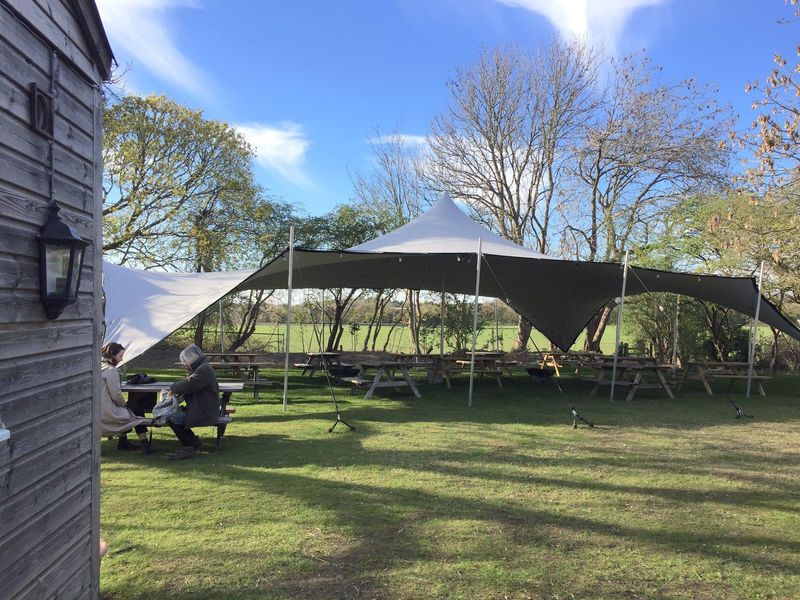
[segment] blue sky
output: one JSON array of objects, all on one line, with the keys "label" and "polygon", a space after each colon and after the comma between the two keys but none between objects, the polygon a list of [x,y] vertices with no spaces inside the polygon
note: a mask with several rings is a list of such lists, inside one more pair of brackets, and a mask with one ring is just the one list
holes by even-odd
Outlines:
[{"label": "blue sky", "polygon": [[692,77],[719,87],[719,101],[732,105],[744,129],[752,120],[751,97],[744,92],[745,84],[768,74],[775,51],[791,56],[796,43],[796,25],[778,25],[777,21],[791,13],[781,0],[452,0],[96,0],[118,63],[131,66],[126,79],[129,93],[160,93],[237,127],[257,149],[256,177],[272,194],[299,205],[310,214],[321,214],[352,198],[351,171],[370,172],[369,136],[396,132],[421,138],[427,134],[432,117],[446,108],[446,83],[457,67],[474,61],[482,49],[512,43],[532,47],[554,35],[584,34],[618,56],[645,48],[670,82]]}]

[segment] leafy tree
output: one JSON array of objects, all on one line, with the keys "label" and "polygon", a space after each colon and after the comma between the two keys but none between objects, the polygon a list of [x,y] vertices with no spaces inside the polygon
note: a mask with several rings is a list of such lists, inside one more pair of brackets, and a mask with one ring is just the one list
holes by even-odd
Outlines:
[{"label": "leafy tree", "polygon": [[[762,83],[757,80],[747,84],[745,88],[748,93],[759,93],[751,107],[759,113],[751,126],[751,131],[744,135],[741,141],[752,150],[758,165],[749,170],[750,181],[758,183],[768,182],[779,186],[795,183],[800,179],[800,101],[800,81],[797,76],[800,71],[800,62],[790,63],[782,53],[776,53],[773,58],[775,66]],[[800,2],[796,0],[788,0],[787,4],[793,6],[791,23],[795,25],[800,15]],[[800,47],[794,49],[795,55],[800,56]]]},{"label": "leafy tree", "polygon": [[256,203],[259,191],[254,183],[251,166],[252,150],[240,135],[227,124],[202,118],[202,111],[194,111],[162,96],[127,96],[107,108],[104,114],[103,150],[104,158],[104,193],[103,197],[104,253],[113,256],[119,264],[131,263],[146,267],[169,267],[195,271],[218,268],[226,264],[226,258],[236,254],[225,252],[236,236],[235,222],[242,223],[242,202]]},{"label": "leafy tree", "polygon": [[[347,248],[364,242],[374,237],[375,225],[371,218],[356,207],[345,205],[339,205],[332,212],[320,217],[311,217],[305,221],[304,228],[308,235],[309,242],[313,243],[315,247],[333,250]],[[360,297],[364,290],[345,288],[329,289],[333,300],[329,315],[326,311],[329,330],[326,345],[326,352],[340,348],[344,327],[343,323],[351,303]]]},{"label": "leafy tree", "polygon": [[[443,317],[445,343],[456,352],[463,352],[471,349],[472,343],[474,298],[468,295],[456,294],[446,294],[444,312],[442,316],[440,309],[426,311],[421,318],[420,336],[423,341],[425,352],[430,352],[439,347],[441,326]],[[486,327],[487,321],[485,313],[479,309],[477,327],[478,334]]]},{"label": "leafy tree", "polygon": [[[686,198],[672,214],[674,225],[668,243],[694,263],[707,271],[728,275],[756,276],[762,260],[766,266],[761,292],[783,312],[789,312],[797,306],[800,290],[800,249],[796,243],[800,222],[791,191],[785,188],[764,196],[745,191],[732,191],[722,194],[706,194]],[[778,358],[781,333],[772,329],[771,366],[775,365]]]},{"label": "leafy tree", "polygon": [[[104,117],[104,194],[103,198],[104,252],[112,261],[147,268],[165,268],[194,272],[253,268],[272,258],[288,244],[288,222],[293,219],[293,210],[290,206],[269,198],[255,182],[252,170],[253,152],[242,136],[226,123],[205,119],[200,111],[192,110],[162,96],[116,96],[116,102],[107,107]],[[272,292],[254,291],[224,300],[228,324],[236,329],[228,348],[232,350],[242,345],[254,331],[260,308]],[[195,321],[195,342],[202,347],[207,321],[217,321],[208,314],[201,314]]]}]

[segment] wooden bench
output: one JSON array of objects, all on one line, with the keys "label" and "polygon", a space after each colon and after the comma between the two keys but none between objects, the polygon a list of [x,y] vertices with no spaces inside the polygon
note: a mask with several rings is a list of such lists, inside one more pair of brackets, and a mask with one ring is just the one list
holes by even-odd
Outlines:
[{"label": "wooden bench", "polygon": [[354,376],[352,377],[340,377],[339,380],[345,383],[348,383],[352,386],[350,392],[352,396],[358,388],[372,385],[373,379],[364,378],[362,377]]},{"label": "wooden bench", "polygon": [[212,426],[216,429],[215,448],[216,452],[220,450],[221,440],[225,433],[228,424],[232,422],[232,416],[236,411],[235,407],[228,406],[231,394],[226,392],[221,394],[220,401],[220,414]]},{"label": "wooden bench", "polygon": [[[689,362],[683,372],[682,377],[678,385],[679,391],[688,379],[701,381],[708,395],[713,396],[710,382],[717,380],[730,380],[729,393],[737,379],[747,381],[748,375],[749,363],[743,362]],[[761,382],[770,380],[772,376],[756,374],[755,369],[752,374],[752,380],[755,384],[761,396],[767,396]]]}]

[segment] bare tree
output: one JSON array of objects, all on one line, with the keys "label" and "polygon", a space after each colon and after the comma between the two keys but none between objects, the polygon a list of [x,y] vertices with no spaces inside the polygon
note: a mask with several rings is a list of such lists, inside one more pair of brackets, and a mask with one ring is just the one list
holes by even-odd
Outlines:
[{"label": "bare tree", "polygon": [[[728,159],[724,141],[731,124],[730,111],[717,105],[709,88],[690,80],[671,85],[653,83],[653,76],[660,70],[652,67],[644,55],[637,54],[613,62],[614,75],[591,123],[587,125],[574,172],[576,176],[575,203],[564,210],[572,210],[566,228],[569,244],[576,257],[591,260],[619,262],[626,248],[645,245],[666,210],[684,194],[724,183]],[[586,349],[597,350],[614,306],[610,304],[597,314],[587,327]]]},{"label": "bare tree", "polygon": [[[390,231],[419,216],[423,206],[431,204],[430,192],[420,175],[421,167],[427,142],[425,138],[406,136],[398,130],[388,135],[383,135],[376,129],[369,141],[375,164],[374,168],[367,176],[357,172],[351,175],[360,211],[372,216],[373,222],[379,224],[380,232]],[[415,351],[419,352],[418,324],[420,320],[419,303],[419,293],[409,289],[405,292],[411,300],[410,308],[409,331]],[[375,296],[375,309],[382,312],[381,295]],[[395,294],[389,291],[389,298]]]},{"label": "bare tree", "polygon": [[[485,51],[475,64],[458,70],[454,79],[449,82],[450,104],[445,113],[436,117],[432,124],[431,155],[426,174],[430,186],[437,190],[446,190],[468,203],[476,219],[506,238],[544,253],[549,249],[557,199],[556,190],[580,129],[591,113],[599,57],[585,42],[553,40],[548,46],[531,54],[516,47]],[[524,348],[530,334],[530,324],[521,319],[516,348]]]}]

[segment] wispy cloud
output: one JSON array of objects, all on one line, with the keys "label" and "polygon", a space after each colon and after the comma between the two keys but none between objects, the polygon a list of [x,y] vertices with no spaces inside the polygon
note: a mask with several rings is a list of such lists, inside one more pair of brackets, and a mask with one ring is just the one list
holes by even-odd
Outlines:
[{"label": "wispy cloud", "polygon": [[422,149],[429,147],[429,139],[425,136],[409,134],[395,133],[393,134],[382,135],[372,140],[381,144],[396,144],[408,147]]},{"label": "wispy cloud", "polygon": [[593,42],[602,43],[610,53],[615,53],[619,39],[630,16],[639,8],[659,4],[664,0],[495,0],[501,3],[510,6],[523,8],[540,14],[548,18],[564,37],[577,36],[585,36]]},{"label": "wispy cloud", "polygon": [[277,126],[273,126],[256,123],[246,123],[234,126],[256,150],[256,161],[267,169],[276,173],[291,183],[309,189],[317,187],[304,171],[305,157],[310,145],[300,125],[292,122],[284,122]]},{"label": "wispy cloud", "polygon": [[136,66],[142,66],[161,79],[184,89],[200,97],[207,98],[211,96],[211,85],[206,75],[181,52],[176,45],[174,35],[169,26],[167,17],[170,10],[184,7],[197,8],[197,3],[192,0],[97,0],[98,8],[113,47],[120,47],[134,58]]}]

